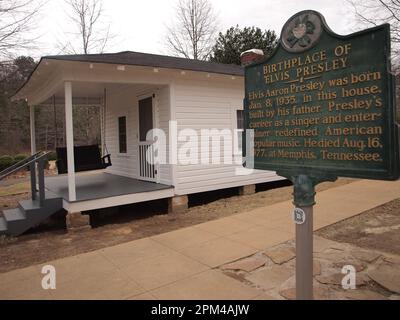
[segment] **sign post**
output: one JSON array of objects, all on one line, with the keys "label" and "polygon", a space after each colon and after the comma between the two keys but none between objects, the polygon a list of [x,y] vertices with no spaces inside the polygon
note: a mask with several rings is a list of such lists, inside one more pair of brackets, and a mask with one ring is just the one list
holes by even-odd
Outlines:
[{"label": "sign post", "polygon": [[272,170],[292,181],[294,186],[294,220],[296,224],[296,299],[312,299],[313,209],[315,202],[315,186],[322,181],[334,181],[339,176],[383,180],[395,180],[399,178],[399,132],[395,120],[395,100],[394,77],[390,71],[390,27],[386,24],[345,36],[336,35],[327,25],[322,15],[315,11],[308,10],[297,13],[285,23],[276,49],[270,56],[245,67],[245,87],[244,112],[246,129],[251,129],[251,135],[244,136],[243,144],[247,167],[263,170]]},{"label": "sign post", "polygon": [[315,185],[320,182],[325,181],[335,181],[337,177],[329,176],[315,176],[299,174],[300,175],[291,175],[287,172],[279,172],[277,173],[288,178],[293,182],[294,188],[294,199],[293,203],[295,207],[293,215],[294,221],[296,225],[295,233],[296,253],[296,296],[298,300],[313,300],[313,207],[315,203]]},{"label": "sign post", "polygon": [[301,225],[296,224],[296,273],[295,277],[296,281],[296,296],[298,300],[313,300],[313,226],[313,206],[302,207],[306,217],[305,222]]}]

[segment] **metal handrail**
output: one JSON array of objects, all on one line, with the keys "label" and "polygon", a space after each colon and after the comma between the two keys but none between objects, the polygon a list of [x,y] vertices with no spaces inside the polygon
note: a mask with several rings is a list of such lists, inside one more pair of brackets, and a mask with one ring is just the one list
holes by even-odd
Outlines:
[{"label": "metal handrail", "polygon": [[[21,165],[17,167],[13,166],[12,165],[13,169],[8,168],[8,170],[3,170],[1,177],[0,175],[0,180],[1,180],[10,175],[24,168],[29,166],[30,170],[31,190],[31,196],[32,200],[35,200],[37,195],[36,196],[37,189],[36,182],[37,178],[38,178],[39,196],[40,206],[44,206],[45,196],[45,192],[44,167],[45,159],[50,152],[45,152],[41,151],[31,156],[23,161],[21,161]],[[36,175],[36,163],[39,165],[37,165],[38,173],[38,177]],[[3,172],[6,171],[6,173]]]},{"label": "metal handrail", "polygon": [[[11,169],[12,166],[13,167],[16,165],[11,166],[11,167],[7,168],[1,172],[0,173],[0,181],[10,175],[26,167],[30,166],[30,164],[38,161],[48,155],[51,152],[45,152],[41,151],[33,155],[26,159],[20,161],[21,163],[19,166]],[[5,172],[3,171],[9,171],[7,172],[3,173]],[[29,162],[28,160],[29,158]]]},{"label": "metal handrail", "polygon": [[[14,169],[17,171],[21,169],[25,167],[25,163],[27,163],[36,158],[39,154],[43,153],[43,151],[40,151],[26,158],[21,160],[14,164],[8,167],[2,171],[0,173],[0,180],[1,180],[7,176],[8,172],[15,172]],[[20,167],[22,168],[19,168]],[[18,167],[18,170],[17,169]]]}]

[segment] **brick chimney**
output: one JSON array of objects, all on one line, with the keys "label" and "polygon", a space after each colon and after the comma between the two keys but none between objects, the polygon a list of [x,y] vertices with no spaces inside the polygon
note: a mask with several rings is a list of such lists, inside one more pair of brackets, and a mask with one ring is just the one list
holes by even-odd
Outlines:
[{"label": "brick chimney", "polygon": [[263,50],[259,49],[251,49],[241,53],[240,57],[241,61],[241,65],[244,66],[248,65],[252,63],[261,60],[263,57],[264,59],[264,54]]}]

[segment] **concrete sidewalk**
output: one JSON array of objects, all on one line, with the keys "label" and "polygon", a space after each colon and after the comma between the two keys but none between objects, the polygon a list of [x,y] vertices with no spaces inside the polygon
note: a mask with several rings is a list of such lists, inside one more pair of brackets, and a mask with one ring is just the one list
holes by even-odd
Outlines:
[{"label": "concrete sidewalk", "polygon": [[[215,268],[223,264],[245,257],[294,237],[294,225],[290,214],[293,208],[290,200],[277,204],[167,233],[122,244],[88,253],[48,262],[56,268],[57,290],[43,290],[41,286],[42,277],[41,270],[43,264],[0,274],[0,299],[264,299],[269,298],[261,290],[251,287],[224,274]],[[356,182],[324,191],[318,194],[314,217],[314,230],[355,215],[400,197],[400,181],[390,182],[362,180]]]}]

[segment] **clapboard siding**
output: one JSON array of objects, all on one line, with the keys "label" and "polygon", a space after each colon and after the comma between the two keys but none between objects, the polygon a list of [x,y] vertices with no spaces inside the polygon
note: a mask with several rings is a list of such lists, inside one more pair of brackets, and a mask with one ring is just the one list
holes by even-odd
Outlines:
[{"label": "clapboard siding", "polygon": [[[137,113],[135,109],[136,103],[136,94],[135,90],[131,90],[124,88],[119,89],[115,88],[112,90],[108,90],[107,95],[106,124],[106,143],[108,151],[111,154],[112,166],[107,169],[107,171],[124,176],[137,177],[137,170],[136,165],[138,162],[136,125],[137,121]],[[126,116],[127,136],[127,154],[119,154],[118,120],[119,116]]]},{"label": "clapboard siding", "polygon": [[[188,130],[188,136],[186,141],[178,141],[178,151],[182,146],[189,147],[193,145],[187,142],[190,136],[200,133],[202,129],[228,129],[232,130],[236,128],[235,109],[242,109],[244,90],[242,80],[238,79],[232,80],[227,78],[227,81],[215,80],[188,80],[175,82],[175,114],[178,130],[193,129],[193,134]],[[201,149],[200,138],[197,143],[198,151],[191,154],[194,159],[201,157],[209,163],[205,164],[198,163],[176,166],[175,189],[176,194],[187,194],[220,189],[277,180],[281,179],[275,172],[254,170],[250,175],[236,175],[236,170],[241,167],[240,162],[233,162],[235,158],[232,154],[232,164],[223,164],[224,151],[223,147],[210,146],[209,151],[220,149],[220,163],[212,165],[212,157],[210,153],[207,160],[207,152]],[[232,141],[232,136],[221,135],[221,140]]]},{"label": "clapboard siding", "polygon": [[202,181],[198,181],[186,187],[183,191],[179,191],[175,190],[175,194],[189,194],[209,191],[222,189],[236,187],[253,184],[262,183],[270,181],[275,181],[285,179],[278,176],[273,172],[269,172],[270,174],[265,173],[259,174],[254,174],[250,176],[247,179],[242,177],[235,179],[214,179],[206,183]]},{"label": "clapboard siding", "polygon": [[[167,85],[158,89],[156,93],[157,104],[157,116],[158,120],[157,127],[165,132],[166,138],[165,159],[169,160],[168,159],[169,155],[168,149],[169,151],[169,122],[171,118],[170,111],[170,89]],[[158,168],[159,183],[172,184],[171,166],[168,164],[160,164]]]},{"label": "clapboard siding", "polygon": [[[107,169],[108,172],[121,175],[138,178],[138,166],[139,162],[138,149],[138,101],[142,95],[155,94],[154,104],[155,108],[155,127],[163,129],[168,137],[168,126],[170,117],[169,86],[156,87],[140,85],[142,86],[131,86],[110,90],[107,93],[106,128],[106,140],[107,148],[112,158],[112,166]],[[127,154],[119,154],[118,127],[118,116],[127,116]],[[159,167],[158,171],[160,183],[171,184],[171,172],[169,165],[164,164]]]},{"label": "clapboard siding", "polygon": [[[169,161],[169,121],[174,118],[177,122],[178,136],[182,129],[187,136],[177,142],[178,152],[184,147],[190,148],[189,137],[200,138],[200,132],[205,129],[212,130],[219,130],[220,141],[232,144],[232,135],[220,131],[226,129],[232,130],[236,128],[235,109],[242,109],[244,91],[242,79],[206,79],[200,80],[187,76],[183,79],[177,75],[172,77],[170,86],[157,86],[133,85],[108,92],[106,123],[106,141],[109,151],[112,155],[113,166],[107,169],[111,172],[134,177],[138,177],[138,130],[137,126],[138,110],[138,97],[143,94],[155,94],[154,102],[156,114],[155,126],[164,131],[166,138],[165,158]],[[236,170],[241,168],[240,159],[232,154],[226,155],[223,147],[211,145],[208,151],[201,149],[201,140],[193,143],[198,148],[190,155],[195,159],[184,164],[171,165],[162,163],[158,167],[158,182],[175,186],[175,193],[179,195],[220,189],[277,180],[282,179],[273,172],[261,171],[254,170],[250,175],[237,175]],[[127,116],[127,155],[118,155],[118,116]],[[219,150],[220,154],[214,164],[211,152]],[[224,164],[223,160],[227,155],[232,163]]]}]

